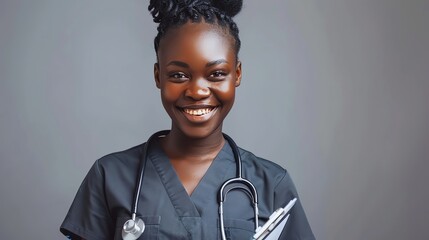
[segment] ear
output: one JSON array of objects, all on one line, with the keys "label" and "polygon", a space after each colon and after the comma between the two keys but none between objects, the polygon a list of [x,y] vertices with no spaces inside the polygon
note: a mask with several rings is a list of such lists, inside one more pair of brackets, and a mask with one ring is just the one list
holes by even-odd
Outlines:
[{"label": "ear", "polygon": [[241,84],[242,74],[242,66],[241,61],[237,61],[236,70],[236,76],[235,87],[237,87]]},{"label": "ear", "polygon": [[161,84],[160,86],[159,70],[159,65],[160,64],[156,63],[154,65],[154,78],[156,85],[156,86],[159,90],[160,88]]}]

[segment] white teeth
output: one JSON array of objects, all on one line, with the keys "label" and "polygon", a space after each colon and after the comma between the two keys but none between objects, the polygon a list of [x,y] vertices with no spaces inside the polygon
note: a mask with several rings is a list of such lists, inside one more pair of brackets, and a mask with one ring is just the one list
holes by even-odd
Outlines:
[{"label": "white teeth", "polygon": [[185,113],[196,116],[199,116],[207,114],[213,110],[213,108],[196,109],[189,109],[185,108],[184,111]]}]

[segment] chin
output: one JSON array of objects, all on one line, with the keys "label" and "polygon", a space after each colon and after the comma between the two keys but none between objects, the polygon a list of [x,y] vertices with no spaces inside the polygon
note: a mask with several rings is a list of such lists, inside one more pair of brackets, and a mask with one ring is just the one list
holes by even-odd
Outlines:
[{"label": "chin", "polygon": [[201,140],[209,137],[218,132],[221,132],[222,130],[221,126],[217,127],[198,127],[192,126],[194,127],[184,126],[186,127],[181,127],[180,130],[184,136],[185,136],[192,139],[201,139]]}]

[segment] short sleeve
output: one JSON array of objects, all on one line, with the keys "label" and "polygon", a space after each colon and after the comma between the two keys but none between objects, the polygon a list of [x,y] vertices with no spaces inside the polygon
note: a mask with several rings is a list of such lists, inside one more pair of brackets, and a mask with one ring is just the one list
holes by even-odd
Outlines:
[{"label": "short sleeve", "polygon": [[297,200],[290,213],[290,216],[284,229],[279,239],[296,240],[316,240],[313,234],[300,201],[297,191],[293,182],[290,176],[286,170],[284,176],[281,180],[277,185],[275,189],[274,204],[277,208],[287,206],[285,205],[296,196]]},{"label": "short sleeve", "polygon": [[60,228],[60,230],[63,234],[72,238],[73,239],[78,238],[100,240],[110,239],[113,235],[114,225],[108,209],[104,187],[104,174],[99,165],[99,161],[97,160],[89,171],[82,183],[64,220]]}]

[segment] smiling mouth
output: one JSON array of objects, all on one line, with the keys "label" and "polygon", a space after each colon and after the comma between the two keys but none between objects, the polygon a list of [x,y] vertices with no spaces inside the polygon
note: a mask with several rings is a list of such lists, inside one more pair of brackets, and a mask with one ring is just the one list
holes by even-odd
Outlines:
[{"label": "smiling mouth", "polygon": [[183,108],[183,111],[187,114],[194,116],[202,116],[207,114],[211,112],[215,109],[215,107],[212,107],[208,108],[201,108],[197,109]]}]

